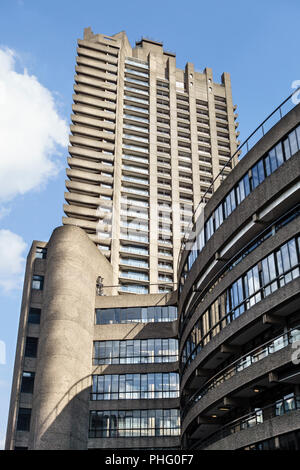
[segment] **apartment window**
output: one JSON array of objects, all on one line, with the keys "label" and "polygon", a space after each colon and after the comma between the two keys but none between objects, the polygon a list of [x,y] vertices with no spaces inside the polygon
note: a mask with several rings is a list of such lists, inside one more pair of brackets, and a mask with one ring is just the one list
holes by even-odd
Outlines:
[{"label": "apartment window", "polygon": [[167,282],[171,283],[173,282],[173,278],[172,276],[168,276],[163,274],[160,274],[159,272],[158,279],[160,282],[164,281],[162,282]]},{"label": "apartment window", "polygon": [[36,258],[45,259],[47,254],[47,250],[46,248],[36,247],[35,259]]},{"label": "apartment window", "polygon": [[237,203],[240,204],[250,193],[250,183],[248,174],[246,174],[240,181],[237,186]]},{"label": "apartment window", "polygon": [[177,398],[179,395],[179,374],[174,372],[170,373],[157,373],[110,375],[93,375],[93,381],[91,399],[94,400],[143,399]]},{"label": "apartment window", "polygon": [[224,208],[225,212],[225,217],[227,218],[236,207],[235,190],[234,192],[234,188],[227,196],[225,200]]},{"label": "apartment window", "polygon": [[135,323],[162,322],[166,322],[173,321],[177,319],[177,306],[150,306],[148,307],[133,307],[123,308],[101,309],[96,309],[96,324],[118,324]]},{"label": "apartment window", "polygon": [[33,392],[34,383],[35,373],[33,372],[28,372],[24,371],[22,374],[21,391],[23,393],[28,393],[32,394]]},{"label": "apartment window", "polygon": [[44,282],[44,276],[37,275],[33,275],[32,282],[32,289],[39,290],[43,290]]},{"label": "apartment window", "polygon": [[37,355],[38,342],[38,338],[32,337],[28,337],[26,338],[25,349],[25,356],[28,357],[36,357]]},{"label": "apartment window", "polygon": [[178,341],[175,339],[149,339],[145,340],[101,341],[94,341],[94,365],[109,364],[129,364],[152,363],[175,362],[178,360]]},{"label": "apartment window", "polygon": [[37,324],[41,323],[40,322],[41,310],[40,308],[35,308],[31,307],[29,310],[28,317],[28,323]]},{"label": "apartment window", "polygon": [[178,409],[167,409],[141,410],[122,410],[90,411],[89,438],[142,437],[176,436],[180,435],[180,418]]},{"label": "apartment window", "polygon": [[17,423],[17,430],[20,431],[29,431],[30,427],[31,413],[31,409],[29,408],[19,408]]}]

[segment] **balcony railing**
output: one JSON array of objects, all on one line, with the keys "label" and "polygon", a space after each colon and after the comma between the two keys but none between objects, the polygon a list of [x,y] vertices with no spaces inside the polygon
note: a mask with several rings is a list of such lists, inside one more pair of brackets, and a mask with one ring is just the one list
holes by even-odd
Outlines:
[{"label": "balcony railing", "polygon": [[300,341],[300,325],[282,334],[249,352],[228,366],[219,373],[214,376],[199,390],[189,399],[184,408],[182,414],[182,419],[184,418],[191,407],[205,396],[210,391],[253,364],[258,362],[263,359],[295,342]]}]

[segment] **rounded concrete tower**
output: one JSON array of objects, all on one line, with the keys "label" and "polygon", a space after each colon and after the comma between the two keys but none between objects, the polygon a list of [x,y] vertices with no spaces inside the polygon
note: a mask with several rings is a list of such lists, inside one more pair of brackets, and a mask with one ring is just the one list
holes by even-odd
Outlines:
[{"label": "rounded concrete tower", "polygon": [[74,226],[66,226],[55,229],[48,244],[47,261],[38,351],[38,357],[36,374],[29,449],[87,449],[87,433],[89,414],[89,392],[92,361],[93,332],[95,307],[96,281],[98,276],[104,277],[107,284],[111,282],[111,265],[99,251],[83,230]]}]

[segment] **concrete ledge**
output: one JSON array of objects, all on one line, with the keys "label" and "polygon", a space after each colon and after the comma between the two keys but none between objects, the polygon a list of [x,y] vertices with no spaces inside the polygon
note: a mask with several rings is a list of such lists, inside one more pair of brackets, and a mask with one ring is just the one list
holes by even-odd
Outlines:
[{"label": "concrete ledge", "polygon": [[284,415],[275,417],[253,427],[240,431],[222,439],[204,448],[204,450],[232,450],[241,449],[246,446],[252,444],[293,431],[299,430],[300,416],[300,410],[296,410]]}]

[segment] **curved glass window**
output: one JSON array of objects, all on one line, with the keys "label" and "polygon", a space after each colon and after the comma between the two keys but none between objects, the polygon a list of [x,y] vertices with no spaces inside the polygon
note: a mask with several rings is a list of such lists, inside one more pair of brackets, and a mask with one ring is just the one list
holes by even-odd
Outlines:
[{"label": "curved glass window", "polygon": [[178,409],[167,409],[141,410],[116,410],[94,411],[90,411],[89,438],[105,438],[128,437],[145,437],[176,436],[180,435],[180,418]]},{"label": "curved glass window", "polygon": [[270,294],[298,277],[299,277],[300,249],[300,237],[295,237],[267,256],[250,269],[225,290],[202,315],[194,326],[185,343],[181,357],[181,367],[185,367],[192,362],[203,347],[223,328]]},{"label": "curved glass window", "polygon": [[[287,225],[300,215],[300,205],[298,204],[278,219],[274,221],[236,254],[233,258],[231,258],[209,283],[204,288],[201,294],[201,300],[203,301],[207,294],[212,292],[213,289],[223,280],[225,275],[242,261],[247,256],[266,240],[276,234],[279,230]],[[180,318],[180,324],[179,328],[181,332],[185,324],[192,315],[195,309],[197,297],[198,279],[194,283],[195,292],[193,292],[188,303],[188,307],[182,311]],[[274,267],[270,266],[270,276],[274,276]],[[270,288],[273,293],[275,288],[273,284]]]},{"label": "curved glass window", "polygon": [[134,307],[118,308],[96,309],[96,324],[110,324],[133,323],[164,322],[175,321],[177,318],[177,306],[150,306],[148,307]]}]

